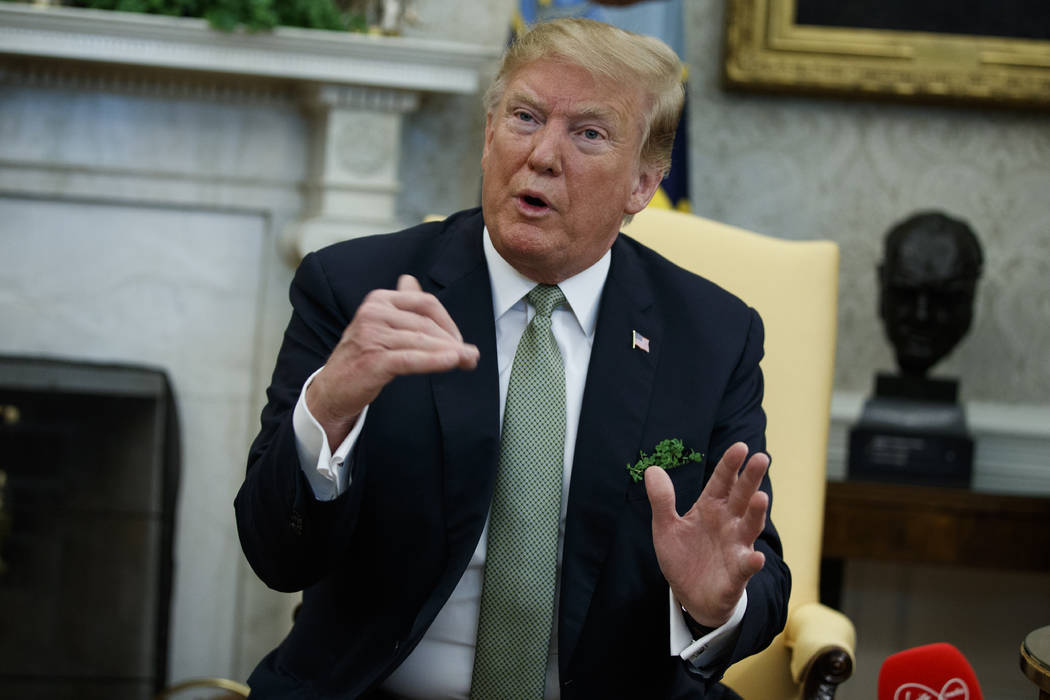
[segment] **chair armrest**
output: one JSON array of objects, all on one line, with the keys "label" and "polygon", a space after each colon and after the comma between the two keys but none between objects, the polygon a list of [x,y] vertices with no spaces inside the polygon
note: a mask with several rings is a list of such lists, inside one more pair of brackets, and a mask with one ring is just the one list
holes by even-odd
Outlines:
[{"label": "chair armrest", "polygon": [[[223,678],[202,678],[179,682],[164,689],[155,696],[154,700],[173,700],[178,697],[195,698],[209,697],[215,700],[232,700],[249,697],[250,688],[245,684]],[[206,688],[225,691],[221,694],[201,694],[201,688]],[[182,691],[191,691],[186,694]]]},{"label": "chair armrest", "polygon": [[833,699],[836,686],[849,678],[853,671],[856,636],[853,624],[846,615],[818,603],[807,603],[793,610],[789,615],[785,630],[786,645],[790,653],[790,673],[795,682],[804,687],[803,698]]}]

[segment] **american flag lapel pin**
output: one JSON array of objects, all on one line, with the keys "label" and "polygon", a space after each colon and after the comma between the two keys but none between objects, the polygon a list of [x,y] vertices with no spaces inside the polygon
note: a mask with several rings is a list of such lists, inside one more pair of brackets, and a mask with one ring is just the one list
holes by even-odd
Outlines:
[{"label": "american flag lapel pin", "polygon": [[648,353],[650,350],[649,344],[650,342],[648,338],[640,334],[636,331],[632,329],[632,349],[637,348]]}]

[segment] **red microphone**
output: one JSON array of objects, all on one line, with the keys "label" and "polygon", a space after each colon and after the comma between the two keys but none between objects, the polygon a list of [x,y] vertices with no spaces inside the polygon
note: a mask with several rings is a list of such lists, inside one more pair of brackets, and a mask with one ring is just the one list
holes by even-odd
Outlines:
[{"label": "red microphone", "polygon": [[878,700],[984,700],[973,669],[959,650],[949,643],[935,643],[902,651],[889,656],[881,667],[878,680]]}]

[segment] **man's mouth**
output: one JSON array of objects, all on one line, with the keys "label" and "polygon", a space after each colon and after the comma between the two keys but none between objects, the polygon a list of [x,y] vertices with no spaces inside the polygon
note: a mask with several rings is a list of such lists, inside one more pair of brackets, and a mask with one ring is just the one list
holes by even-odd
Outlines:
[{"label": "man's mouth", "polygon": [[521,193],[518,197],[519,201],[525,205],[527,209],[536,210],[547,209],[551,208],[549,203],[541,195],[534,193]]}]

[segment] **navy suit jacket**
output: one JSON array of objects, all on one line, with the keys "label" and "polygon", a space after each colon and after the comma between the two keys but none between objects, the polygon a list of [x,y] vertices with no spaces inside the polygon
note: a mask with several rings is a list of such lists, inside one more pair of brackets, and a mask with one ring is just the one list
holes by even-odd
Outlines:
[{"label": "navy suit jacket", "polygon": [[[499,437],[499,398],[491,285],[483,252],[481,211],[473,210],[394,234],[350,240],[305,257],[290,288],[293,313],[276,363],[259,434],[250,450],[247,475],[234,504],[243,551],[259,577],[277,591],[303,591],[303,605],[286,640],[262,661],[250,679],[254,697],[351,698],[368,695],[414,648],[464,573],[484,527],[494,488]],[[582,407],[569,491],[560,594],[559,667],[562,698],[701,698],[725,668],[706,679],[668,651],[668,587],[658,568],[651,537],[651,510],[642,484],[630,480],[625,467],[665,438],[677,437],[706,459],[670,471],[680,513],[692,506],[726,447],[741,439],[754,451],[765,450],[761,369],[763,330],[758,314],[736,298],[622,235],[613,244],[610,270],[602,295]],[[352,481],[347,491],[332,502],[316,502],[298,464],[291,415],[305,378],[323,364],[366,294],[374,288],[393,288],[400,273],[410,273],[445,306],[466,340],[480,347],[480,360],[476,370],[398,377],[374,400],[352,456]],[[747,611],[728,664],[765,647],[784,624],[790,580],[774,526],[769,522],[755,545],[767,557],[764,569],[749,582]],[[650,339],[650,352],[631,347],[633,330]]]}]

